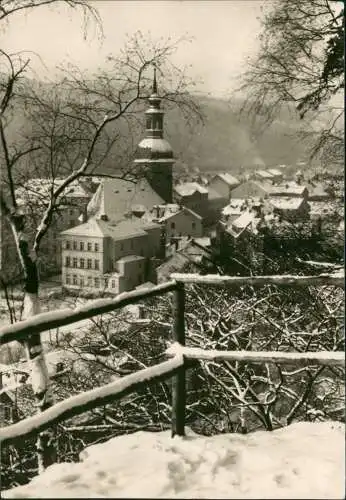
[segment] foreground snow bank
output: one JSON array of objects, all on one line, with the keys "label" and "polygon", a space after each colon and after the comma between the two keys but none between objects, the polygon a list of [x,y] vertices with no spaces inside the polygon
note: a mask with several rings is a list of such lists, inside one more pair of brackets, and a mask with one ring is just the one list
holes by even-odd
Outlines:
[{"label": "foreground snow bank", "polygon": [[344,498],[344,424],[326,422],[322,423],[298,423],[270,433],[262,431],[247,435],[227,434],[210,437],[199,436],[188,430],[187,437],[170,439],[170,432],[151,433],[143,432],[114,438],[104,443],[86,448],[81,454],[82,462],[55,464],[27,485],[2,492],[2,498],[122,497],[181,498],[286,498],[335,498]]}]

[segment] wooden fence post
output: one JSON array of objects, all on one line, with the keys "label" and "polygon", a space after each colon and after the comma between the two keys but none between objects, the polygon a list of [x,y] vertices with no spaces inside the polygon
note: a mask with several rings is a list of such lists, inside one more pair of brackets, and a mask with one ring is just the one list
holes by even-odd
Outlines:
[{"label": "wooden fence post", "polygon": [[[186,394],[185,366],[182,366],[172,380],[172,438],[176,435],[180,436],[184,436],[185,418]],[[179,343],[184,346],[185,344],[185,291],[183,283],[178,283],[173,298],[173,333],[174,341]]]}]

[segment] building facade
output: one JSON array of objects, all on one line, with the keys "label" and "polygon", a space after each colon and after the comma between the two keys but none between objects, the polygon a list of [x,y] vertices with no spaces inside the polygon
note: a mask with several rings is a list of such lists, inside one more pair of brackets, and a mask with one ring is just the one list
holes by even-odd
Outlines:
[{"label": "building facade", "polygon": [[219,193],[223,198],[230,199],[231,195],[231,191],[240,185],[240,181],[228,173],[222,173],[218,174],[211,179],[209,183],[209,187]]},{"label": "building facade", "polygon": [[65,231],[61,233],[62,255],[62,285],[68,289],[85,289],[97,291],[106,290],[113,293],[118,293],[133,289],[133,287],[150,280],[151,276],[151,258],[161,258],[164,251],[162,247],[161,227],[157,224],[149,223],[139,219],[124,220],[116,223],[109,220],[106,216],[98,218],[92,218],[86,223]]}]

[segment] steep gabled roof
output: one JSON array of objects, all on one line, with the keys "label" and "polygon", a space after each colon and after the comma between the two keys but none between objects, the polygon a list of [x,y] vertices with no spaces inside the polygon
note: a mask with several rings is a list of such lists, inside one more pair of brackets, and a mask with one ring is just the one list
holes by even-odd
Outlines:
[{"label": "steep gabled roof", "polygon": [[62,236],[79,236],[102,237],[109,237],[115,240],[127,239],[131,237],[145,236],[147,229],[157,228],[161,227],[159,225],[148,221],[137,218],[126,219],[115,221],[110,221],[97,219],[94,216],[85,223],[62,232]]},{"label": "steep gabled roof", "polygon": [[269,179],[271,179],[273,176],[269,171],[265,170],[258,170],[257,172],[256,170],[256,175],[262,178]]},{"label": "steep gabled roof", "polygon": [[220,178],[230,186],[240,185],[238,184],[240,184],[239,180],[230,174],[228,173],[220,173],[215,176]]},{"label": "steep gabled roof", "polygon": [[142,178],[134,182],[121,179],[104,179],[100,184],[96,192],[88,205],[87,212],[89,217],[105,214],[111,220],[116,220],[123,217],[124,214],[132,212],[138,206],[144,207],[149,210],[155,205],[163,204],[164,200],[155,192],[146,179]]},{"label": "steep gabled roof", "polygon": [[225,196],[221,194],[213,188],[209,187],[208,190],[208,200],[224,199],[226,200]]},{"label": "steep gabled roof", "polygon": [[167,211],[167,212],[164,216],[159,219],[161,223],[161,221],[167,220],[181,213],[187,213],[200,220],[202,220],[202,217],[190,209],[186,207],[182,207],[180,210],[173,212],[171,212]]},{"label": "steep gabled roof", "polygon": [[202,186],[196,182],[188,182],[180,184],[174,186],[174,190],[181,196],[190,196],[197,192],[198,192],[202,194],[206,194],[208,193],[208,189],[203,186]]}]

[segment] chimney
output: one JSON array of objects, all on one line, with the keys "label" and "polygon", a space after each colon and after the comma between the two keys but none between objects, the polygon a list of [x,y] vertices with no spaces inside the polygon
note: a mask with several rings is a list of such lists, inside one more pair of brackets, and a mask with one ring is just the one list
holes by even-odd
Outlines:
[{"label": "chimney", "polygon": [[153,210],[157,219],[161,218],[160,217],[160,209],[159,205],[154,205]]}]

